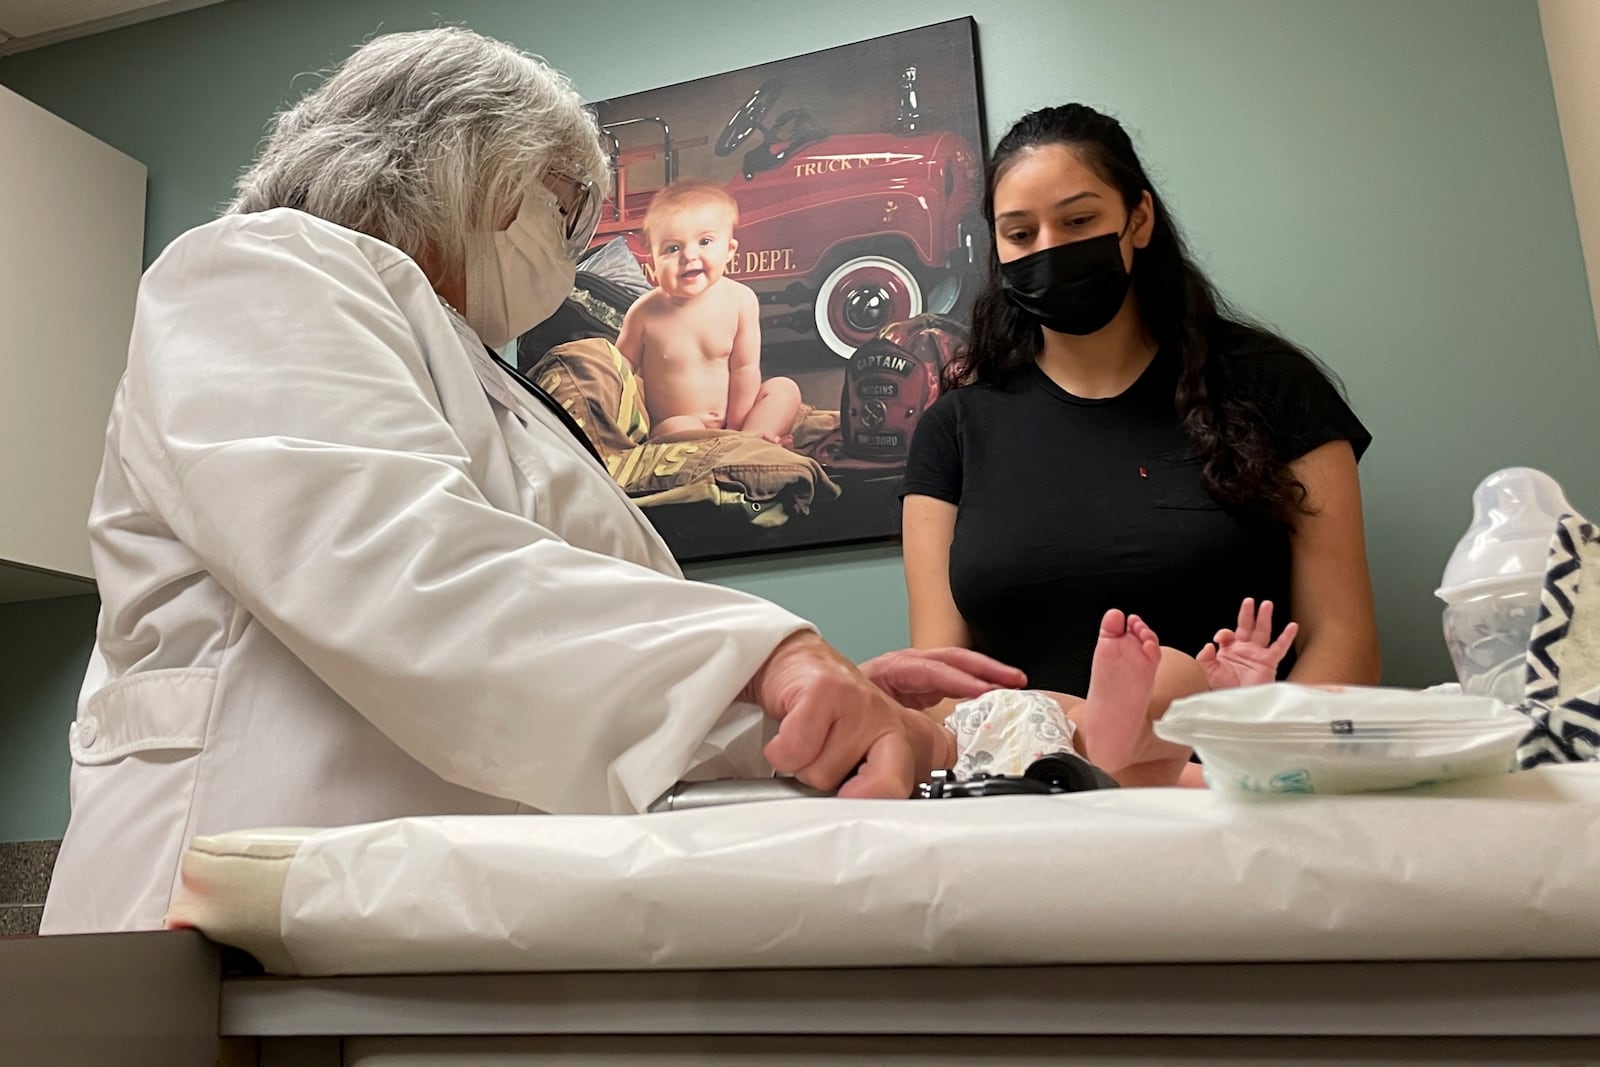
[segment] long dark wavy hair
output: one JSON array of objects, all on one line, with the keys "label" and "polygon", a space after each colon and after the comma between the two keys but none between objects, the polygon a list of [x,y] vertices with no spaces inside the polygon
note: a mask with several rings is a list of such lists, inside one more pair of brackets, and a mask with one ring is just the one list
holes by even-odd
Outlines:
[{"label": "long dark wavy hair", "polygon": [[[993,234],[995,185],[1021,153],[1052,144],[1066,145],[1120,194],[1129,213],[1148,191],[1155,214],[1149,245],[1135,251],[1131,275],[1142,323],[1163,351],[1176,354],[1181,368],[1175,395],[1175,408],[1202,461],[1204,487],[1224,505],[1265,515],[1290,527],[1305,513],[1306,490],[1276,454],[1266,425],[1253,403],[1229,390],[1225,366],[1207,356],[1214,345],[1225,344],[1230,350],[1289,350],[1312,358],[1292,343],[1245,319],[1224,300],[1194,262],[1179,231],[1145,171],[1126,132],[1116,120],[1078,103],[1038,110],[1023,116],[999,142],[987,167],[983,214]],[[992,241],[987,275],[975,299],[970,340],[944,371],[945,389],[976,383],[998,384],[1034,359],[1043,347],[1043,334],[1037,322],[1010,302],[1001,288],[998,254]]]}]

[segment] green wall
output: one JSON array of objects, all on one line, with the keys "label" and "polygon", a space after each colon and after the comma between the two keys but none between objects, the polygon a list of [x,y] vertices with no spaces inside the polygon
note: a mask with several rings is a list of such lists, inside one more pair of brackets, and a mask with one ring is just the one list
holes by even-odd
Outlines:
[{"label": "green wall", "polygon": [[[606,98],[964,15],[976,17],[990,138],[1029,108],[1078,98],[1122,116],[1217,283],[1242,305],[1315,350],[1341,377],[1377,440],[1363,465],[1370,542],[1390,684],[1433,682],[1449,676],[1431,589],[1468,516],[1468,493],[1481,476],[1507,464],[1539,465],[1562,481],[1576,506],[1600,515],[1600,467],[1584,461],[1600,363],[1535,0],[938,0],[751,5],[747,1],[554,3],[512,0],[233,0],[210,7],[0,61],[0,81],[150,166],[147,258],[222,202],[273,111],[369,34],[459,21],[541,53],[569,73],[587,98]],[[846,651],[860,658],[905,642],[905,609],[897,549],[891,545],[699,566],[694,575],[752,590],[809,615]],[[60,831],[64,792],[40,787],[30,836]],[[49,701],[27,713],[52,721],[39,764],[59,764],[59,734],[72,709]]]},{"label": "green wall", "polygon": [[66,825],[68,772],[67,731],[74,714],[76,698],[92,646],[98,599],[93,596],[79,596],[0,605],[0,842],[59,837]]}]

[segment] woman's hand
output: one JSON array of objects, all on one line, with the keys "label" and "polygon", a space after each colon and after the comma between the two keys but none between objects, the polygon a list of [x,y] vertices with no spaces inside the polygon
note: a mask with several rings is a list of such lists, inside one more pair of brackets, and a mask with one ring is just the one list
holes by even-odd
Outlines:
[{"label": "woman's hand", "polygon": [[804,631],[782,641],[746,687],[745,695],[779,723],[779,734],[768,743],[763,753],[774,769],[818,789],[858,798],[904,798],[936,768],[949,768],[955,759],[954,735],[928,717],[897,704],[883,690],[814,632]]},{"label": "woman's hand", "polygon": [[1022,688],[1027,682],[1023,672],[970,649],[957,647],[928,649],[905,649],[885,653],[859,665],[863,674],[899,704],[919,710],[927,709],[947,699],[962,700],[971,699],[998,688]]}]

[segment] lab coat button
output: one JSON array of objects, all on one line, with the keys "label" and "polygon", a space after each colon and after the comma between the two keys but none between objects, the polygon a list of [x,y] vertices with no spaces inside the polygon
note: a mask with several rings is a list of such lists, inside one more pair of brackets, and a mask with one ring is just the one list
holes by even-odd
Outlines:
[{"label": "lab coat button", "polygon": [[93,748],[99,736],[98,721],[92,716],[87,716],[78,720],[75,725],[78,745],[83,748]]}]

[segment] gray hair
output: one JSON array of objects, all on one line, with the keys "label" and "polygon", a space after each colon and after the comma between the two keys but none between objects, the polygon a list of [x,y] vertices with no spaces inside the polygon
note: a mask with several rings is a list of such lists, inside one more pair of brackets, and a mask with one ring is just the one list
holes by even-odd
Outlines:
[{"label": "gray hair", "polygon": [[447,270],[463,263],[466,234],[496,228],[529,186],[557,166],[607,186],[606,164],[594,119],[564,76],[533,55],[461,27],[379,35],[355,51],[314,90],[277,116],[255,162],[240,177],[228,213],[247,213],[288,206],[384,240],[417,259],[427,257]]}]

